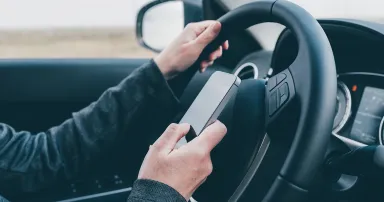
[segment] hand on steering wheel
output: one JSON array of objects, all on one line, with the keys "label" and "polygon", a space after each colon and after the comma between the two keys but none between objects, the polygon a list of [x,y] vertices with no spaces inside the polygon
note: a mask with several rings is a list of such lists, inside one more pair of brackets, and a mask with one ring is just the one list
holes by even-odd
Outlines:
[{"label": "hand on steering wheel", "polygon": [[[206,46],[212,42],[216,37],[219,33],[221,29],[221,24],[217,21],[203,21],[201,22],[188,24],[182,33],[154,59],[156,63],[159,67],[164,76],[168,79],[173,77],[182,72],[183,72],[194,64]],[[227,50],[229,46],[228,41],[225,41],[221,46],[217,46],[218,48],[209,55],[208,59],[201,62],[199,71],[204,72],[208,66],[213,64],[214,60],[222,56],[223,50]]]}]

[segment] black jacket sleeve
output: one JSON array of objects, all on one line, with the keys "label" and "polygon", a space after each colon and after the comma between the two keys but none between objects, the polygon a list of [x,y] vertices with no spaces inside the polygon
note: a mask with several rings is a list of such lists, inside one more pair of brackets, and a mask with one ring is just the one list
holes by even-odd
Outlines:
[{"label": "black jacket sleeve", "polygon": [[186,199],[178,192],[174,189],[167,185],[160,182],[149,180],[144,179],[140,179],[135,181],[132,191],[127,201],[128,202],[155,202],[153,201],[160,202],[186,202]]},{"label": "black jacket sleeve", "polygon": [[10,202],[4,198],[0,196],[0,202]]},{"label": "black jacket sleeve", "polygon": [[[0,124],[0,193],[5,194],[9,193],[32,192],[44,187],[48,186],[58,178],[70,179],[79,174],[81,170],[86,168],[89,162],[96,159],[102,153],[114,146],[114,142],[122,136],[126,136],[132,126],[131,121],[136,120],[141,120],[143,116],[148,116],[147,112],[143,114],[143,109],[150,108],[154,105],[161,108],[168,113],[161,114],[162,118],[171,120],[177,111],[178,102],[158,68],[152,59],[152,61],[136,70],[118,85],[105,91],[98,100],[80,111],[73,114],[72,118],[58,126],[37,134],[32,134],[26,131],[17,131],[5,124]],[[149,118],[147,123],[141,123],[142,127],[149,127],[158,120]],[[139,182],[136,193],[142,190]]]}]

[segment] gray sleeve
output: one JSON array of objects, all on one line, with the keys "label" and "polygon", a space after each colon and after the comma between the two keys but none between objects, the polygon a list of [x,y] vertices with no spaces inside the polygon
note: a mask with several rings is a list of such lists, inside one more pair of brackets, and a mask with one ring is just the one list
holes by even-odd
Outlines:
[{"label": "gray sleeve", "polygon": [[169,186],[160,182],[155,181],[151,180],[140,179],[135,181],[132,191],[127,201],[128,202],[186,202],[186,199],[179,193],[176,190]]},{"label": "gray sleeve", "polygon": [[0,196],[0,202],[10,202],[4,198]]},{"label": "gray sleeve", "polygon": [[[70,179],[78,175],[80,171],[86,169],[89,164],[111,148],[121,139],[130,139],[125,137],[130,136],[129,131],[134,127],[150,127],[161,118],[147,118],[151,115],[144,110],[156,107],[162,109],[161,119],[170,120],[177,113],[178,102],[156,64],[153,61],[137,69],[118,85],[105,91],[98,100],[80,111],[73,114],[72,118],[59,125],[41,133],[35,134],[25,131],[17,131],[5,124],[0,124],[0,194],[8,195],[23,192],[32,192],[48,186],[58,179]],[[135,120],[149,120],[145,123],[132,124]]]}]

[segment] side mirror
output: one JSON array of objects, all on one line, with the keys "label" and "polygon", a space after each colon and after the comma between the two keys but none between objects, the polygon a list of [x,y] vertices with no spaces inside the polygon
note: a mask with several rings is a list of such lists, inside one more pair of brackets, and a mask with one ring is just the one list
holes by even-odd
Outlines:
[{"label": "side mirror", "polygon": [[174,39],[183,31],[184,27],[184,10],[182,1],[166,0],[156,0],[144,6],[139,12],[137,16],[136,29],[136,33],[137,39],[140,45],[146,48],[156,52],[160,52]]}]

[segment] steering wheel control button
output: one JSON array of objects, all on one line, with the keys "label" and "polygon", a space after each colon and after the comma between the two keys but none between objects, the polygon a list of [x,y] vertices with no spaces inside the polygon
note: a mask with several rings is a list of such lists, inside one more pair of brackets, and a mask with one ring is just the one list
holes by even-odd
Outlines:
[{"label": "steering wheel control button", "polygon": [[288,100],[289,96],[289,90],[288,85],[289,84],[285,83],[284,84],[280,86],[278,92],[279,90],[280,100],[280,106],[284,104],[286,104],[284,103]]},{"label": "steering wheel control button", "polygon": [[270,78],[269,77],[268,84],[268,90],[270,91],[274,89],[276,87],[277,83],[276,77],[275,76]]},{"label": "steering wheel control button", "polygon": [[279,84],[286,79],[287,75],[285,73],[281,73],[277,75],[277,84]]},{"label": "steering wheel control button", "polygon": [[270,116],[274,114],[277,111],[278,107],[278,99],[280,99],[280,97],[278,97],[278,95],[277,91],[275,91],[270,95],[269,104],[269,114]]},{"label": "steering wheel control button", "polygon": [[284,104],[285,104],[285,103],[288,99],[288,95],[282,95],[284,96],[280,97],[280,106]]},{"label": "steering wheel control button", "polygon": [[283,95],[289,94],[288,85],[289,84],[285,83],[279,87],[279,92],[281,98]]}]

